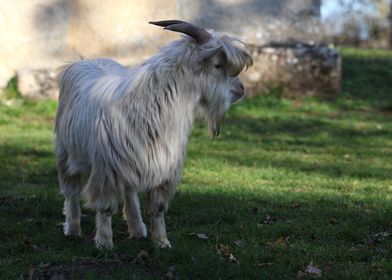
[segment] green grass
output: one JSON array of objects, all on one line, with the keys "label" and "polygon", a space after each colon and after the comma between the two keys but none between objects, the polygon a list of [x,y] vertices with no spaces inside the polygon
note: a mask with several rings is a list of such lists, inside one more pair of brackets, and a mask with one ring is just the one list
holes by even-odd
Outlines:
[{"label": "green grass", "polygon": [[[111,252],[94,250],[92,239],[94,232],[94,212],[83,211],[81,239],[65,238],[62,233],[62,198],[58,193],[58,188],[52,142],[53,121],[57,104],[53,102],[16,102],[0,107],[0,279],[28,278],[32,274],[43,277],[54,271],[69,271],[68,278],[156,279],[164,278],[170,267],[174,267],[174,279],[287,279],[311,279],[317,276],[304,272],[310,263],[321,269],[321,279],[391,279],[392,272],[392,51],[343,49],[344,61],[343,94],[335,101],[325,101],[314,98],[284,99],[275,94],[252,98],[232,108],[226,119],[220,137],[212,140],[203,124],[196,123],[188,149],[188,156],[181,185],[166,217],[169,238],[174,246],[169,250],[156,250],[149,241],[133,241],[128,239],[127,228],[119,213],[114,218],[115,250]],[[223,252],[218,253],[219,244],[227,245],[238,262],[231,262]],[[208,240],[199,239],[189,233],[207,233]],[[142,249],[150,253],[147,259],[136,258]]]}]

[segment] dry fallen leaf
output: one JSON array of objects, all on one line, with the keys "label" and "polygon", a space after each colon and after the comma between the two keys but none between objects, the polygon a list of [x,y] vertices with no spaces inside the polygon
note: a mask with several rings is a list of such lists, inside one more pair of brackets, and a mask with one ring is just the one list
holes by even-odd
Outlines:
[{"label": "dry fallen leaf", "polygon": [[306,274],[301,271],[298,271],[296,277],[296,279],[302,279]]},{"label": "dry fallen leaf", "polygon": [[230,247],[227,245],[220,243],[219,243],[217,248],[218,254],[223,254],[225,256],[229,256],[230,252]]},{"label": "dry fallen leaf", "polygon": [[270,215],[267,215],[264,221],[263,220],[263,224],[270,224],[273,220]]},{"label": "dry fallen leaf", "polygon": [[301,204],[299,203],[294,203],[289,206],[294,209],[296,208],[300,208],[301,206]]},{"label": "dry fallen leaf", "polygon": [[277,221],[277,218],[273,217],[272,217],[269,215],[267,215],[264,220],[257,224],[261,225],[265,225],[272,224],[272,223]]},{"label": "dry fallen leaf", "polygon": [[230,246],[220,243],[219,242],[217,249],[217,251],[218,255],[222,255],[227,258],[231,262],[238,263],[238,261],[230,251]]},{"label": "dry fallen leaf", "polygon": [[208,239],[208,235],[205,233],[190,233],[189,236],[195,236],[199,239],[206,240]]},{"label": "dry fallen leaf", "polygon": [[50,263],[45,263],[41,261],[38,266],[38,267],[42,269],[50,266]]},{"label": "dry fallen leaf", "polygon": [[384,232],[380,232],[371,236],[370,236],[367,240],[363,241],[369,245],[372,245],[384,242],[386,240],[392,237],[391,233],[386,231]]},{"label": "dry fallen leaf", "polygon": [[237,260],[231,252],[229,255],[229,261],[233,262],[237,262]]},{"label": "dry fallen leaf", "polygon": [[149,261],[150,257],[148,251],[144,250],[141,250],[135,260],[136,260],[137,263],[147,263]]},{"label": "dry fallen leaf", "polygon": [[390,236],[391,234],[392,233],[386,231],[384,232],[380,232],[374,235],[374,237],[384,239],[382,238],[386,238]]},{"label": "dry fallen leaf", "polygon": [[165,277],[167,278],[165,279],[170,279],[168,280],[174,279],[174,273],[170,271],[167,272]]},{"label": "dry fallen leaf", "polygon": [[280,237],[276,240],[272,242],[268,242],[267,244],[272,247],[274,248],[276,247],[285,246],[287,241],[289,240],[289,237],[285,237],[284,236]]},{"label": "dry fallen leaf", "polygon": [[321,271],[317,266],[312,263],[314,262],[310,262],[310,264],[306,267],[305,272],[306,273],[311,275],[315,277],[320,277],[321,275]]},{"label": "dry fallen leaf", "polygon": [[289,238],[290,237],[281,237],[279,238],[275,241],[276,246],[277,245],[284,245]]},{"label": "dry fallen leaf", "polygon": [[257,265],[262,266],[270,266],[274,264],[275,263],[270,262],[266,262],[264,263],[260,263]]}]

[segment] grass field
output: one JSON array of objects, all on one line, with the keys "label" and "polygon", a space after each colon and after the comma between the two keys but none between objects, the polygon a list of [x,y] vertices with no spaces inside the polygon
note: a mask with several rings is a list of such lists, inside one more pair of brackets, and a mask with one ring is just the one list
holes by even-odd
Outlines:
[{"label": "grass field", "polygon": [[[179,190],[167,214],[168,235],[174,248],[167,250],[156,250],[149,240],[129,241],[126,224],[118,213],[113,220],[115,251],[99,251],[94,248],[92,240],[94,233],[94,213],[84,210],[82,220],[82,239],[67,238],[62,235],[62,198],[58,193],[58,188],[52,142],[53,121],[57,104],[53,102],[28,103],[21,100],[0,105],[0,279],[49,278],[54,275],[71,279],[222,279],[392,279],[392,51],[344,49],[343,95],[333,101],[325,101],[312,98],[285,99],[273,90],[265,96],[249,99],[233,108],[226,119],[220,137],[212,141],[204,124],[196,123],[188,149],[188,158]],[[11,83],[7,95],[13,97],[17,95]]]}]

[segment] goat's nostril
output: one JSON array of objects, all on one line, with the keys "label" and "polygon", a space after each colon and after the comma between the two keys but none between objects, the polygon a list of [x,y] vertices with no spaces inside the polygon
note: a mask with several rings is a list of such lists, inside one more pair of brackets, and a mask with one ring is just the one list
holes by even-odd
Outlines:
[{"label": "goat's nostril", "polygon": [[244,86],[241,82],[240,84],[240,88],[243,89],[244,89]]}]

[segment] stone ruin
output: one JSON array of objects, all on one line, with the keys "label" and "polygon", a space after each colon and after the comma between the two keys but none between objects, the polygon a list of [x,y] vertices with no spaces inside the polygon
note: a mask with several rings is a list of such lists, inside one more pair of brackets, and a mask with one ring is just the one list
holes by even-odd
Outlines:
[{"label": "stone ruin", "polygon": [[58,71],[57,69],[29,69],[25,68],[17,72],[17,83],[18,89],[22,96],[30,100],[50,99],[54,100],[58,98],[58,85],[57,81]]},{"label": "stone ruin", "polygon": [[[254,60],[254,65],[241,75],[251,95],[263,93],[274,87],[282,88],[285,95],[298,95],[330,97],[337,95],[340,91],[341,65],[341,58],[337,50],[323,42],[324,34],[320,13],[321,5],[321,0],[251,0],[244,1],[226,0],[202,0],[198,1],[182,0],[182,11],[186,18],[193,19],[194,22],[206,27],[231,33],[236,35],[248,44],[248,48]],[[193,9],[189,9],[189,5],[193,5]]]},{"label": "stone ruin", "polygon": [[283,94],[291,96],[316,96],[326,98],[331,98],[335,96],[340,92],[341,86],[341,58],[339,54],[335,49],[323,44],[310,44],[291,41],[292,42],[278,43],[272,42],[268,44],[259,46],[255,45],[247,47],[254,59],[254,66],[243,75],[242,79],[251,95],[261,92],[266,92],[277,87],[283,90]]},{"label": "stone ruin", "polygon": [[152,0],[141,1],[133,0],[98,1],[92,0],[69,1],[65,0],[6,0],[0,10],[0,17],[6,24],[0,26],[0,88],[5,87],[8,81],[17,74],[18,88],[22,95],[30,99],[57,98],[58,91],[56,83],[57,69],[67,62],[79,59],[80,54],[85,58],[110,57],[126,65],[134,65],[156,52],[157,48],[178,37],[178,34],[167,32],[146,23],[150,20],[176,18],[196,23],[204,27],[231,34],[248,43],[247,47],[254,59],[255,65],[241,76],[252,95],[259,94],[273,87],[281,87],[286,95],[314,95],[330,97],[340,92],[341,60],[339,53],[334,49],[323,43],[323,28],[320,21],[320,12],[321,0],[165,0],[158,2]]}]

